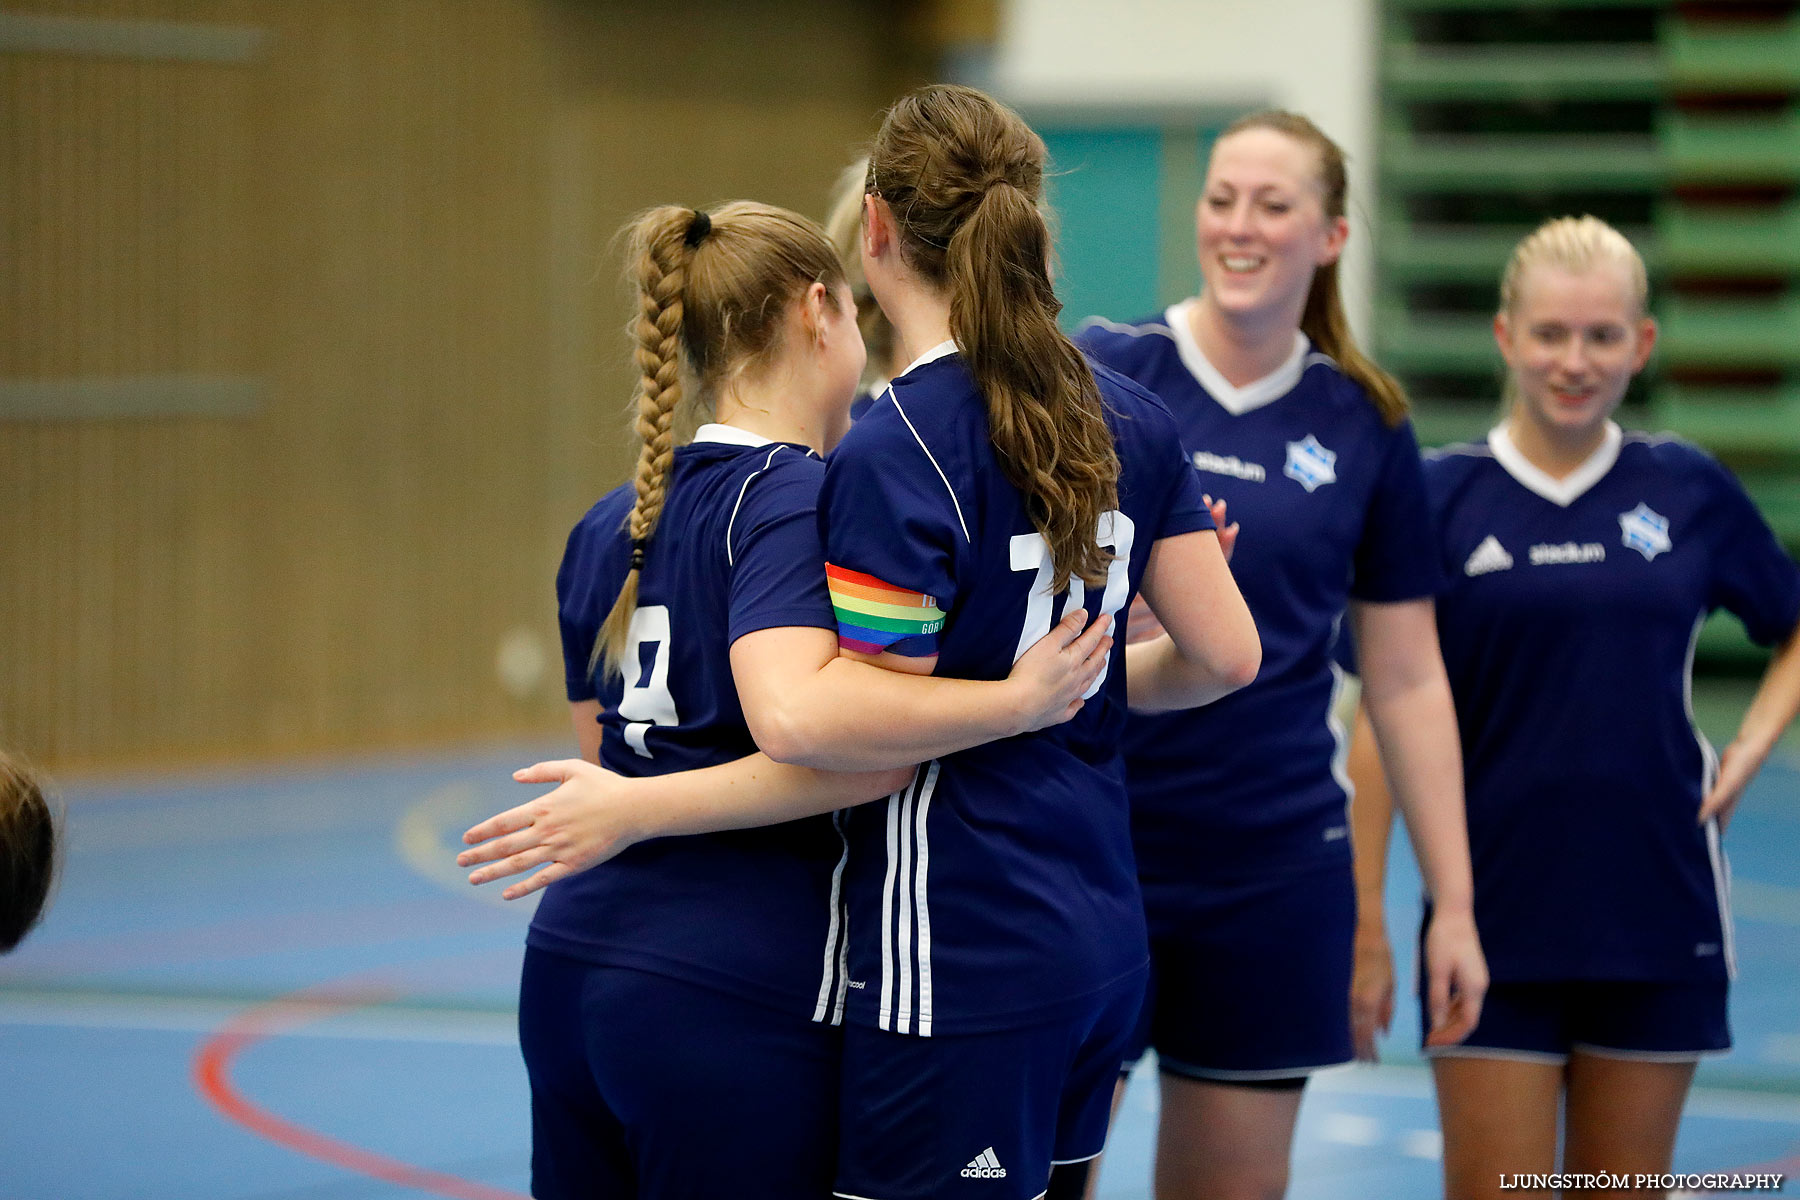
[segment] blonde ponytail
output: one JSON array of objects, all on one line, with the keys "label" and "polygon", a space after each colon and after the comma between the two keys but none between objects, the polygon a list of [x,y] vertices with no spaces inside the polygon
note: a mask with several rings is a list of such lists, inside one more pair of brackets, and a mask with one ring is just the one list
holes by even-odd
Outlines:
[{"label": "blonde ponytail", "polygon": [[647,549],[665,501],[673,455],[673,418],[682,396],[680,353],[686,271],[699,239],[689,237],[688,230],[698,228],[707,215],[669,206],[643,214],[630,230],[631,262],[628,272],[636,291],[639,311],[630,328],[640,377],[636,395],[635,429],[640,445],[634,476],[635,499],[626,524],[632,547],[631,565],[620,592],[599,631],[589,664],[590,673],[603,664],[609,676],[620,675]]},{"label": "blonde ponytail", "polygon": [[688,409],[708,410],[720,386],[757,366],[780,347],[788,306],[814,282],[826,285],[828,303],[834,306],[845,274],[832,247],[817,224],[785,209],[739,200],[705,213],[669,205],[644,212],[627,229],[627,277],[636,295],[638,312],[628,327],[639,372],[633,427],[640,444],[633,482],[636,497],[624,528],[631,540],[631,563],[621,590],[600,629],[589,662],[590,674],[603,667],[610,676],[620,676],[642,572],[669,490],[678,421]]}]

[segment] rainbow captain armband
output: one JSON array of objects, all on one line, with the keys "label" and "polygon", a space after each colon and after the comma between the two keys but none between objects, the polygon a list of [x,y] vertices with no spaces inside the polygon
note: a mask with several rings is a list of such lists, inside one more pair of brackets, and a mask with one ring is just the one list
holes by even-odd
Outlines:
[{"label": "rainbow captain armband", "polygon": [[839,626],[840,647],[876,655],[901,640],[938,633],[943,627],[945,614],[937,607],[935,597],[893,586],[876,578],[828,563],[826,567],[829,592]]}]

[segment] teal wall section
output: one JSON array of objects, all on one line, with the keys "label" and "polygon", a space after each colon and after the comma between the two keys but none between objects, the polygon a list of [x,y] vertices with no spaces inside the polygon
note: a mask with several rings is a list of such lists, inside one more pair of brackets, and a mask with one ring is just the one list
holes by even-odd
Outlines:
[{"label": "teal wall section", "polygon": [[1232,114],[1185,115],[1163,120],[1105,120],[1103,114],[1087,114],[1033,121],[1050,151],[1052,171],[1047,190],[1057,218],[1057,287],[1064,304],[1062,323],[1071,330],[1090,314],[1122,320],[1144,316],[1196,291],[1199,282],[1193,243],[1193,215],[1212,141]]},{"label": "teal wall section", "polygon": [[1157,306],[1162,132],[1152,127],[1049,130],[1040,130],[1049,148],[1053,172],[1048,191],[1058,222],[1057,288],[1064,304],[1063,323],[1069,329],[1093,313],[1123,319],[1151,311]]}]

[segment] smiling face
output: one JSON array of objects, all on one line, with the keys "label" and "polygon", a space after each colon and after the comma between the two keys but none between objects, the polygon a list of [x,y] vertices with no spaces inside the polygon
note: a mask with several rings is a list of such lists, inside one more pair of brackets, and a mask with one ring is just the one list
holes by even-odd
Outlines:
[{"label": "smiling face", "polygon": [[1632,377],[1645,365],[1655,341],[1656,324],[1643,313],[1626,270],[1617,263],[1600,261],[1579,270],[1547,263],[1527,267],[1520,274],[1512,305],[1494,318],[1495,338],[1508,366],[1515,397],[1513,407],[1514,419],[1529,421],[1543,434],[1562,440],[1598,438],[1608,417],[1618,406]]},{"label": "smiling face", "polygon": [[1316,269],[1337,260],[1348,232],[1346,219],[1326,213],[1318,150],[1275,129],[1253,127],[1228,135],[1215,144],[1197,214],[1198,261],[1205,284],[1205,300],[1223,315],[1248,322],[1279,317],[1296,327]]}]

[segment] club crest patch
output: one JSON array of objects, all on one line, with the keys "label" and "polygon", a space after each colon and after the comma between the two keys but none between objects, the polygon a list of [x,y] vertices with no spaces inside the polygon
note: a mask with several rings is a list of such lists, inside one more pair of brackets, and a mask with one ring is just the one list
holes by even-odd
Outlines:
[{"label": "club crest patch", "polygon": [[1299,482],[1309,494],[1319,487],[1336,481],[1334,465],[1338,455],[1321,444],[1310,432],[1303,441],[1286,443],[1287,456],[1283,474]]},{"label": "club crest patch", "polygon": [[1638,552],[1648,561],[1672,549],[1669,520],[1641,502],[1632,510],[1619,515],[1623,545]]}]

